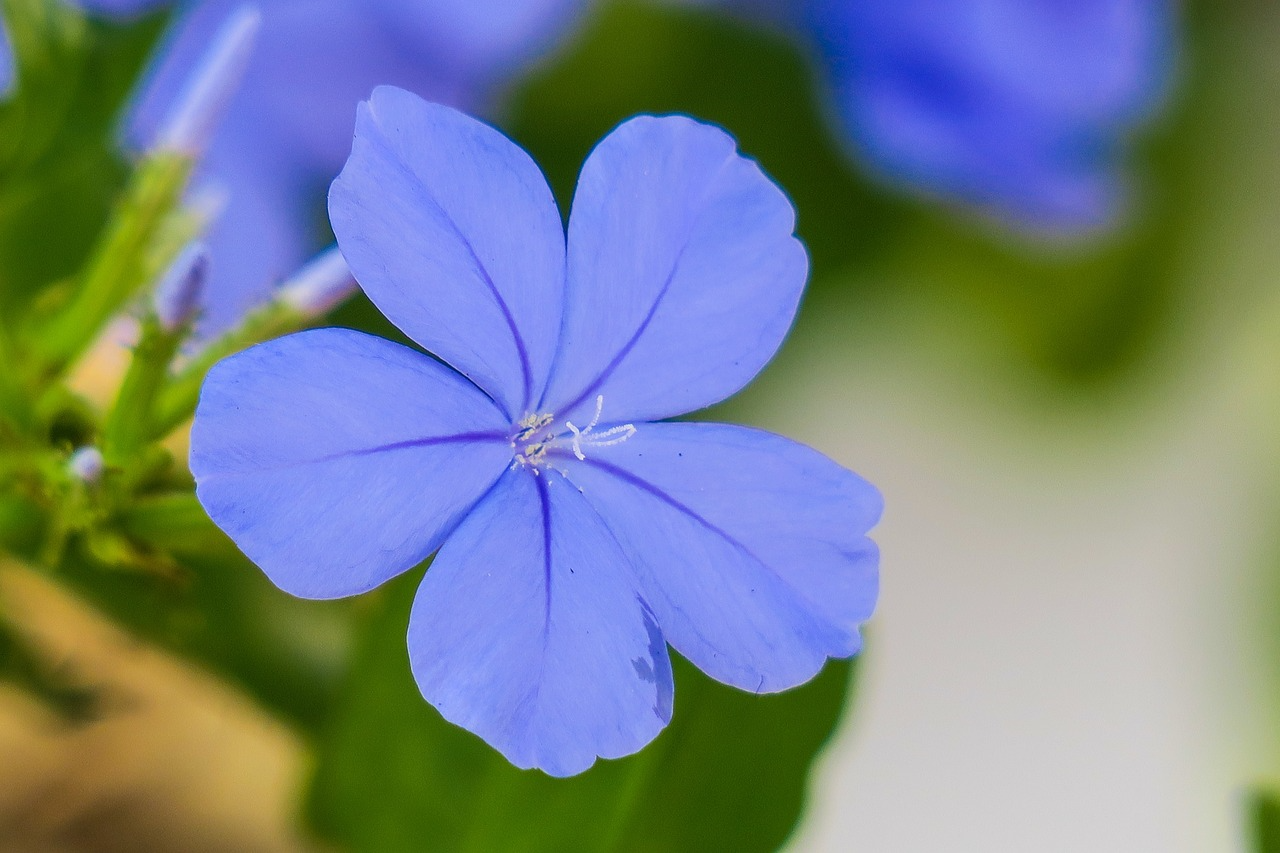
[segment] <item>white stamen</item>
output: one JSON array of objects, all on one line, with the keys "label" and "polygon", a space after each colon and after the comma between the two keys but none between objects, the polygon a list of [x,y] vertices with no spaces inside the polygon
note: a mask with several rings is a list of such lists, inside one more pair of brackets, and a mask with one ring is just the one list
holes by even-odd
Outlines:
[{"label": "white stamen", "polygon": [[596,409],[592,419],[585,431],[590,432],[598,423],[601,416],[603,405],[603,395],[598,395],[596,399]]},{"label": "white stamen", "polygon": [[588,445],[595,447],[605,447],[620,444],[634,435],[637,431],[636,427],[630,424],[613,427],[591,437]]},{"label": "white stamen", "polygon": [[307,317],[316,317],[329,312],[357,291],[358,286],[336,244],[316,256],[277,290],[276,299],[280,304],[287,306]]},{"label": "white stamen", "polygon": [[572,434],[571,448],[578,461],[586,461],[582,448],[584,444],[588,447],[605,447],[621,444],[636,433],[636,427],[631,424],[616,426],[597,434],[592,432],[600,419],[603,406],[603,395],[598,395],[596,402],[596,411],[591,421],[585,429],[579,429],[570,421],[565,421],[565,426]]},{"label": "white stamen", "polygon": [[585,461],[586,456],[582,453],[580,444],[582,436],[582,432],[570,421],[566,421],[566,427],[570,430],[573,435],[572,444],[572,451],[579,461]]},{"label": "white stamen", "polygon": [[591,420],[585,428],[580,428],[570,421],[564,421],[564,427],[570,435],[558,435],[554,414],[527,414],[516,424],[517,430],[510,441],[514,452],[512,468],[526,467],[532,470],[538,476],[541,468],[559,471],[548,459],[548,452],[553,449],[563,449],[568,447],[579,461],[586,461],[585,448],[609,447],[624,442],[636,433],[636,427],[631,424],[617,425],[598,433],[594,431],[600,421],[603,405],[603,395],[598,395],[596,401],[596,410]]}]

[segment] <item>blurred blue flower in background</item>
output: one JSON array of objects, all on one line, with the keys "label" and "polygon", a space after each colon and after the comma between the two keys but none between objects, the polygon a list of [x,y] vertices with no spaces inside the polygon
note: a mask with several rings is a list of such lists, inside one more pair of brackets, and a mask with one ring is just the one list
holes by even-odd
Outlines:
[{"label": "blurred blue flower in background", "polygon": [[[1169,67],[1171,15],[1166,0],[951,0],[925,3],[875,0],[729,0],[728,4],[800,31],[817,49],[834,120],[860,158],[887,179],[989,212],[1023,228],[1056,233],[1086,231],[1113,223],[1124,207],[1123,147],[1129,133],[1157,102]],[[592,0],[455,0],[417,4],[401,0],[266,0],[258,46],[243,84],[206,156],[202,177],[218,186],[226,204],[207,237],[215,260],[201,329],[210,334],[231,325],[317,249],[319,198],[345,158],[356,103],[378,84],[396,84],[442,103],[484,113],[503,83],[550,51],[580,21]],[[136,105],[129,135],[139,145],[150,139],[212,35],[241,0],[198,0],[178,7],[176,24]],[[84,5],[98,12],[133,13],[156,4],[154,0],[95,0]],[[0,84],[5,73],[0,41]]]},{"label": "blurred blue flower in background", "polygon": [[[324,188],[340,168],[349,150],[356,105],[378,84],[396,84],[438,101],[484,112],[498,87],[549,50],[577,19],[587,0],[434,0],[428,4],[392,0],[266,0],[259,4],[263,25],[243,84],[204,158],[203,176],[225,191],[226,205],[207,238],[214,261],[203,328],[213,332],[235,321],[312,253]],[[129,135],[137,145],[150,140],[217,29],[242,0],[203,0],[181,7],[177,23],[136,106]]]},{"label": "blurred blue flower in background", "polygon": [[[1171,15],[1165,0],[948,0],[944,3],[874,0],[728,0],[728,4],[801,31],[817,48],[834,119],[861,160],[888,179],[989,212],[1021,227],[1056,233],[1086,231],[1114,223],[1124,205],[1123,148],[1129,132],[1159,99],[1169,65]],[[225,205],[208,235],[214,263],[202,328],[206,334],[230,326],[318,248],[319,204],[324,188],[343,163],[356,105],[375,85],[398,85],[440,102],[484,114],[501,86],[557,45],[580,21],[592,0],[451,0],[417,4],[402,0],[265,0],[259,44],[244,83],[206,157],[202,177],[220,189]],[[216,29],[241,0],[198,0],[177,7],[177,22],[136,105],[129,135],[139,145],[149,140]],[[134,13],[156,0],[95,0],[85,5],[101,12]]]},{"label": "blurred blue flower in background", "polygon": [[752,20],[788,31],[814,52],[831,118],[856,158],[890,183],[961,203],[1021,230],[1051,234],[1084,234],[1117,224],[1128,200],[1123,159],[1132,133],[1155,112],[1168,87],[1175,49],[1175,20],[1171,0],[679,0],[685,4],[726,8]]},{"label": "blurred blue flower in background", "polygon": [[818,46],[837,121],[864,159],[887,178],[961,201],[1024,227],[1052,231],[1085,231],[1113,223],[1124,207],[1125,189],[1121,163],[1130,132],[1149,115],[1165,90],[1172,52],[1172,11],[1165,0],[805,0],[801,21]]},{"label": "blurred blue flower in background", "polygon": [[7,28],[2,24],[4,20],[0,19],[0,96],[6,95],[13,83],[14,77],[14,63],[11,46],[7,32]]},{"label": "blurred blue flower in background", "polygon": [[667,643],[715,679],[756,693],[787,689],[813,677],[828,658],[855,655],[878,594],[878,550],[866,534],[879,520],[882,498],[873,486],[815,451],[764,431],[707,423],[654,423],[716,403],[743,388],[772,357],[792,323],[809,269],[789,200],[722,130],[680,116],[632,118],[603,139],[582,168],[566,236],[552,192],[530,157],[491,127],[398,89],[381,87],[360,110],[351,157],[330,192],[330,214],[340,248],[368,297],[406,334],[445,362],[359,332],[331,328],[292,335],[228,358],[207,376],[192,432],[191,469],[207,513],[280,588],[302,597],[331,598],[364,593],[439,552],[416,597],[409,630],[410,661],[421,692],[446,718],[480,735],[517,765],[563,776],[642,748],[671,718],[673,685]]},{"label": "blurred blue flower in background", "polygon": [[[729,6],[796,31],[816,50],[832,118],[856,155],[887,180],[966,204],[1024,229],[1054,233],[1085,232],[1115,223],[1127,200],[1123,157],[1130,133],[1151,113],[1166,87],[1173,42],[1170,0],[704,0],[701,4]],[[216,261],[202,328],[209,333],[229,326],[316,250],[317,212],[324,187],[344,161],[356,103],[376,85],[395,84],[441,102],[484,113],[501,85],[552,49],[580,21],[592,0],[444,0],[419,4],[404,0],[264,0],[262,33],[243,87],[206,157],[203,177],[217,183],[227,204],[208,238]],[[139,145],[149,140],[213,34],[240,0],[196,0],[178,6],[176,24],[136,108],[129,135]],[[100,13],[133,14],[157,5],[156,0],[87,0],[80,5]],[[12,52],[0,27],[0,92],[12,83]]]}]

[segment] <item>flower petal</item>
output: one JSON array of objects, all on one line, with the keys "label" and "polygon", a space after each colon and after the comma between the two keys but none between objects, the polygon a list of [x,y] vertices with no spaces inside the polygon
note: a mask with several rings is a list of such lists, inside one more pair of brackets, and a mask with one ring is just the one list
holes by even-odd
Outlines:
[{"label": "flower petal", "polygon": [[522,470],[510,471],[449,538],[424,579],[413,609],[408,636],[412,667],[422,694],[447,719],[479,735],[521,768],[537,767],[554,776],[569,776],[586,770],[598,757],[613,758],[633,753],[650,741],[670,719],[673,683],[665,644],[646,606],[637,593],[628,560],[596,514],[571,485],[556,473],[535,477]]},{"label": "flower petal", "polygon": [[579,418],[603,394],[607,420],[654,420],[688,412],[715,403],[743,387],[774,354],[791,324],[808,273],[807,255],[794,235],[794,210],[785,195],[754,163],[738,154],[733,139],[720,129],[679,116],[642,116],[624,123],[597,146],[582,169],[570,219],[568,272],[564,330],[544,410]]},{"label": "flower petal", "polygon": [[873,611],[878,589],[878,550],[865,535],[878,520],[882,505],[877,489],[816,451],[776,435],[746,428],[713,424],[643,424],[632,438],[617,446],[594,448],[584,464],[566,460],[571,478],[615,534],[640,574],[640,587],[670,645],[710,676],[741,688],[762,692],[783,690],[809,679],[828,658],[854,655],[861,645],[858,627]]},{"label": "flower petal", "polygon": [[359,109],[352,155],[330,191],[329,212],[340,248],[363,289],[388,318],[417,342],[457,368],[486,390],[513,419],[526,412],[544,388],[559,330],[564,278],[564,237],[559,214],[544,178],[528,155],[495,130],[452,109],[427,102],[403,90],[382,86]]},{"label": "flower petal", "polygon": [[211,517],[280,588],[303,598],[334,598],[366,591],[425,559],[503,471],[511,456],[505,419],[480,391],[444,366],[410,349],[351,330],[325,329],[293,335],[261,345],[218,363],[206,379],[192,432],[190,462],[200,500]]}]

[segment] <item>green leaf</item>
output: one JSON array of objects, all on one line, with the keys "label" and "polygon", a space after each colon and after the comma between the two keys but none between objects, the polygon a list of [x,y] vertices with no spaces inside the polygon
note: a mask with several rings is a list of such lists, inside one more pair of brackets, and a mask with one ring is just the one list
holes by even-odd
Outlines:
[{"label": "green leaf", "polygon": [[[6,551],[16,554],[29,554],[36,550],[42,538],[45,519],[40,507],[24,495],[16,493],[2,493],[0,497],[0,555]],[[12,484],[0,479],[0,488],[10,489]]]},{"label": "green leaf", "polygon": [[18,92],[0,105],[0,128],[5,132],[0,138],[0,165],[7,170],[27,165],[41,157],[54,142],[67,120],[88,56],[85,22],[69,5],[38,0],[4,0],[0,7],[13,46]]},{"label": "green leaf", "polygon": [[1280,853],[1280,801],[1273,792],[1259,788],[1250,792],[1246,806],[1253,853]]},{"label": "green leaf", "polygon": [[160,34],[165,16],[156,14],[126,26],[84,20],[71,4],[46,0],[0,0],[0,9],[19,64],[17,88],[7,99],[0,99],[0,312],[8,322],[34,295],[70,276],[79,268],[104,223],[113,199],[122,187],[127,170],[116,149],[121,110],[151,46]]},{"label": "green leaf", "polygon": [[851,664],[834,662],[809,684],[783,694],[759,697],[718,684],[677,658],[675,712],[672,724],[645,751],[618,761],[603,761],[581,776],[565,780],[517,769],[473,735],[444,721],[420,696],[411,678],[405,641],[408,617],[419,574],[415,572],[370,595],[356,655],[328,732],[317,746],[317,767],[309,808],[316,828],[355,851],[502,851],[506,853],[593,851],[730,851],[744,853],[776,850],[790,834],[802,812],[811,764],[839,719],[849,691]]}]

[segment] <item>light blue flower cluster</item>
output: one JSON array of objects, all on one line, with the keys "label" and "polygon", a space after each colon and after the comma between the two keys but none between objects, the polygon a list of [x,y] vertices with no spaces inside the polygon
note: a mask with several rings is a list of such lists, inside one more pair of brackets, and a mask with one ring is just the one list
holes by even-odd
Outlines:
[{"label": "light blue flower cluster", "polygon": [[13,84],[14,76],[14,61],[12,49],[6,28],[0,19],[0,96],[6,94]]},{"label": "light blue flower cluster", "polygon": [[[797,32],[816,49],[834,121],[857,156],[887,180],[978,208],[1021,227],[1058,233],[1087,230],[1113,223],[1125,205],[1124,142],[1163,93],[1173,48],[1170,0],[720,0],[719,5],[742,7]],[[314,251],[310,225],[317,192],[338,169],[345,157],[355,104],[376,85],[394,84],[463,109],[483,112],[496,87],[566,38],[593,3],[589,0],[443,0],[416,4],[403,0],[262,0],[263,28],[244,86],[206,155],[204,173],[223,189],[226,206],[207,239],[217,260],[204,322],[207,331],[225,328]],[[184,5],[132,122],[134,141],[147,142],[214,32],[240,0],[194,0]],[[86,9],[127,15],[157,4],[155,0],[83,0]],[[0,92],[10,81],[12,66],[8,44],[0,27]]]},{"label": "light blue flower cluster", "polygon": [[1165,90],[1173,55],[1172,14],[1169,0],[943,0],[929,3],[898,0],[805,0],[801,24],[817,45],[836,120],[857,153],[887,179],[977,207],[1022,227],[1057,232],[1087,230],[1115,223],[1124,206],[1123,156],[1128,134],[1152,113]]},{"label": "light blue flower cluster", "polygon": [[866,534],[879,520],[882,501],[875,487],[813,450],[772,434],[724,424],[659,422],[722,400],[747,384],[772,356],[790,327],[809,270],[788,199],[722,130],[682,117],[637,117],[600,142],[582,168],[566,235],[551,191],[531,158],[493,128],[399,89],[379,88],[359,112],[351,157],[330,190],[330,217],[342,252],[367,295],[404,333],[442,360],[354,331],[324,328],[262,344],[218,364],[207,377],[192,432],[191,468],[206,511],[280,588],[302,597],[329,598],[363,593],[438,552],[414,604],[408,639],[412,668],[422,693],[446,718],[480,735],[516,764],[561,776],[585,771],[597,758],[631,754],[656,736],[672,715],[673,687],[667,644],[716,679],[756,693],[783,690],[812,678],[828,658],[855,655],[878,594],[878,551]]},{"label": "light blue flower cluster", "polygon": [[[549,50],[576,25],[586,0],[436,0],[262,0],[256,3],[262,19],[255,50],[238,93],[204,155],[202,177],[212,182],[225,203],[207,238],[215,263],[203,325],[207,332],[225,329],[259,301],[314,251],[315,209],[327,184],[341,167],[349,148],[356,106],[376,85],[395,84],[442,103],[482,112],[497,86]],[[244,0],[200,0],[184,5],[135,110],[130,135],[142,147],[152,139],[214,34]]]}]

